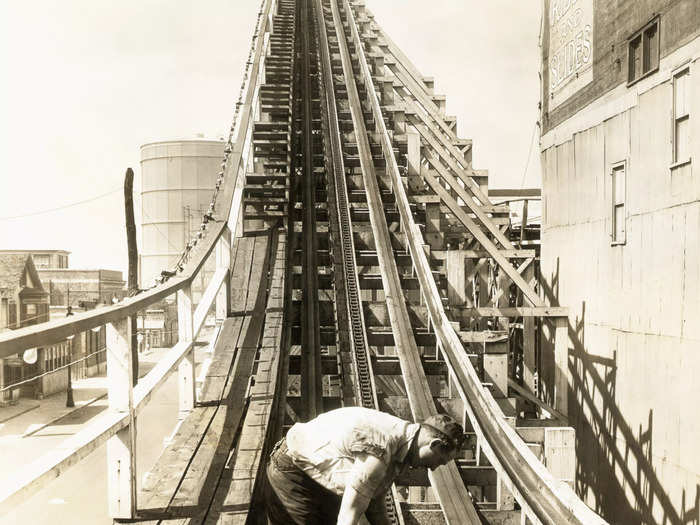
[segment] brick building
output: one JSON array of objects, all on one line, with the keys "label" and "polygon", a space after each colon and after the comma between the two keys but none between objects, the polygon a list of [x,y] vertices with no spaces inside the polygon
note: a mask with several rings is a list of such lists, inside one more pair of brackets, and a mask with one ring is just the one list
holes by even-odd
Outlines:
[{"label": "brick building", "polygon": [[[700,491],[700,421],[698,414],[700,355],[700,175],[695,165],[700,159],[700,69],[700,3],[696,0],[546,0],[542,37],[542,127],[543,205],[541,262],[544,291],[550,303],[570,307],[568,370],[570,423],[576,427],[578,466],[576,490],[611,523],[699,523]],[[551,359],[551,352],[543,352],[542,360]]]},{"label": "brick building", "polygon": [[121,300],[126,296],[125,282],[120,271],[97,269],[82,270],[65,268],[61,269],[55,268],[37,270],[39,275],[50,295],[52,306],[69,305],[88,308],[94,307],[98,304],[111,304],[114,298]]}]

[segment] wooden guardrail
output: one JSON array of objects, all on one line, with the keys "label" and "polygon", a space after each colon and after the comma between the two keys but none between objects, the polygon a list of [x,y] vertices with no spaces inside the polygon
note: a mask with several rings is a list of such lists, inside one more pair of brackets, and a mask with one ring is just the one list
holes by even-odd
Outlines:
[{"label": "wooden guardrail", "polygon": [[[232,127],[220,181],[217,185],[219,208],[215,215],[218,219],[206,223],[187,260],[167,281],[147,291],[116,304],[63,319],[0,334],[0,358],[8,357],[30,348],[55,344],[83,331],[107,325],[107,367],[109,411],[13,476],[5,476],[0,482],[0,514],[29,496],[106,442],[108,465],[109,515],[114,518],[127,519],[136,517],[136,418],[156,391],[177,368],[179,376],[179,401],[180,417],[184,417],[196,403],[195,380],[194,342],[211,307],[216,304],[217,318],[225,317],[229,310],[231,235],[237,233],[240,223],[244,174],[252,157],[250,140],[261,78],[264,74],[264,57],[268,43],[272,15],[276,0],[263,0],[241,94],[246,96],[235,111],[239,117]],[[173,293],[177,294],[178,310],[179,340],[136,385],[132,386],[131,333],[131,316]],[[216,256],[216,269],[197,307],[193,308],[191,288],[192,283],[211,256]]]},{"label": "wooden guardrail", "polygon": [[[348,0],[342,0],[348,19],[375,123],[380,139],[398,209],[431,323],[436,333],[439,348],[447,363],[450,375],[457,387],[482,449],[498,473],[499,480],[509,489],[522,508],[523,515],[534,524],[602,524],[607,523],[583,503],[569,486],[554,478],[529,449],[513,428],[508,425],[493,397],[483,386],[445,312],[425,251],[423,237],[412,215],[407,195],[397,165],[390,136],[387,130],[354,15]],[[556,323],[556,345],[567,345],[566,317],[558,317]],[[534,305],[541,305],[541,299],[532,297]]]}]

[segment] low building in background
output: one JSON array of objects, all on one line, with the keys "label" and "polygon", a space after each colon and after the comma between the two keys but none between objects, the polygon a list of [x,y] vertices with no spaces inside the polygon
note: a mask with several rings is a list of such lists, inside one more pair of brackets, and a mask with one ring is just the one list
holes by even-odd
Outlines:
[{"label": "low building in background", "polygon": [[[18,328],[37,323],[66,317],[69,305],[75,314],[123,299],[127,293],[122,272],[103,269],[68,269],[68,250],[0,250],[0,330]],[[72,362],[71,373],[74,380],[102,373],[106,370],[106,330],[103,326],[78,334],[74,337],[50,346],[35,349],[31,352],[0,360],[0,402],[13,402],[19,397],[39,398],[66,390],[68,383],[67,365]],[[2,389],[17,383],[17,388]],[[35,381],[23,382],[35,376]]]},{"label": "low building in background", "polygon": [[0,255],[31,255],[35,266],[37,270],[47,268],[68,268],[69,264],[69,256],[71,252],[63,250],[0,250]]},{"label": "low building in background", "polygon": [[110,304],[115,300],[120,300],[124,298],[127,292],[122,272],[118,271],[102,269],[88,269],[48,268],[39,270],[39,277],[50,294],[50,305],[55,306],[70,306],[90,309],[100,304]]},{"label": "low building in background", "polygon": [[[49,295],[43,286],[32,258],[28,253],[0,253],[0,331],[16,329],[47,321],[49,317]],[[22,395],[35,396],[37,387],[35,382],[26,383],[11,389],[5,389],[9,385],[20,383],[25,379],[37,375],[40,369],[40,359],[35,359],[33,363],[24,362],[22,354],[0,359],[0,403],[12,402]]]}]

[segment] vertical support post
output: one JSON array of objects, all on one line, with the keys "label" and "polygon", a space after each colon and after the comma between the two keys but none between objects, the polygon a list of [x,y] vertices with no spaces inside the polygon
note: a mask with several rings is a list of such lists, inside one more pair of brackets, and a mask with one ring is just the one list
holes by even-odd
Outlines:
[{"label": "vertical support post", "polygon": [[466,303],[466,271],[465,254],[463,250],[447,250],[447,257],[446,266],[448,286],[448,304],[451,306],[464,306]]},{"label": "vertical support post", "polygon": [[421,166],[420,167],[421,157],[421,141],[420,136],[414,127],[410,126],[406,128],[407,148],[408,180],[409,190],[416,192],[423,190],[423,182],[420,176]]},{"label": "vertical support post", "polygon": [[131,346],[131,316],[107,325],[107,359],[108,399],[110,409],[120,412],[128,412],[130,416],[129,425],[107,441],[108,498],[110,517],[120,519],[130,519],[136,516],[136,427],[133,412],[133,398]]},{"label": "vertical support post", "polygon": [[382,96],[382,104],[385,106],[393,105],[395,99],[394,95],[393,84],[393,80],[385,80],[381,82]]},{"label": "vertical support post", "polygon": [[555,320],[555,346],[554,350],[555,364],[555,404],[554,408],[565,415],[568,415],[568,317],[557,317]]},{"label": "vertical support post", "polygon": [[[535,383],[536,363],[536,341],[535,337],[536,325],[536,319],[532,316],[527,316],[523,318],[523,386],[536,396],[538,394]],[[527,283],[533,283],[534,271],[534,265],[531,264],[525,271],[523,276]],[[518,301],[525,301],[521,297]]]},{"label": "vertical support post", "polygon": [[426,240],[432,249],[439,250],[444,248],[443,235],[440,225],[440,203],[425,203],[426,228],[426,232],[425,236]]},{"label": "vertical support post", "polygon": [[226,276],[223,281],[223,283],[217,294],[216,301],[216,320],[217,324],[221,324],[228,316],[231,310],[230,306],[231,302],[230,295],[230,279],[231,241],[231,232],[227,227],[217,242],[216,253],[216,264],[217,270],[222,269],[226,269]]},{"label": "vertical support post", "polygon": [[492,394],[494,398],[506,398],[508,395],[508,336],[503,336],[484,343],[483,365],[484,369],[484,379],[492,384]]},{"label": "vertical support post", "polygon": [[405,112],[401,110],[396,110],[393,114],[394,131],[398,134],[402,134],[406,133],[406,119]]},{"label": "vertical support post", "polygon": [[[489,258],[481,258],[476,261],[476,278],[478,289],[478,297],[476,306],[482,307],[491,305],[491,299],[489,285]],[[474,319],[474,329],[478,330],[487,328],[487,318],[478,317]]]},{"label": "vertical support post", "polygon": [[519,246],[522,247],[524,239],[525,231],[528,219],[528,200],[526,199],[523,204],[520,233]]},{"label": "vertical support post", "polygon": [[523,318],[523,385],[532,393],[537,395],[535,382],[536,364],[535,341],[535,318],[531,316],[527,316]]},{"label": "vertical support post", "polygon": [[509,510],[513,510],[515,506],[515,499],[513,495],[510,490],[506,487],[504,483],[501,475],[497,475],[496,500],[496,510],[501,511]]},{"label": "vertical support post", "polygon": [[191,346],[179,366],[178,373],[179,409],[179,416],[181,420],[194,408],[195,398],[195,379],[194,375],[195,369],[194,354],[193,335],[194,326],[193,319],[193,309],[191,285],[189,284],[177,291],[178,326],[179,343],[185,342]]},{"label": "vertical support post", "polygon": [[575,479],[576,465],[575,443],[576,439],[575,430],[570,427],[552,427],[544,429],[544,458],[545,466],[554,477],[568,484],[573,488]]}]

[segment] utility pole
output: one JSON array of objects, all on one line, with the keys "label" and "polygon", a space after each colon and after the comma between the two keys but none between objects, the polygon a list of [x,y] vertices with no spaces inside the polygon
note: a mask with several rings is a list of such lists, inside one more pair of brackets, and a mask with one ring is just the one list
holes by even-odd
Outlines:
[{"label": "utility pole", "polygon": [[[128,254],[128,295],[133,297],[138,291],[137,275],[138,259],[138,252],[136,240],[136,232],[134,215],[133,196],[133,180],[134,174],[132,168],[127,168],[125,177],[124,186],[125,213]],[[136,385],[138,377],[138,367],[137,314],[131,315],[131,352],[133,367],[133,385]]]},{"label": "utility pole", "polygon": [[[67,388],[66,407],[71,408],[75,406],[73,394],[72,383],[72,369],[73,347],[73,343],[74,335],[72,335],[67,337],[68,351],[68,359],[69,361],[67,369]],[[74,315],[72,308],[69,304],[67,307],[66,317]]]}]

